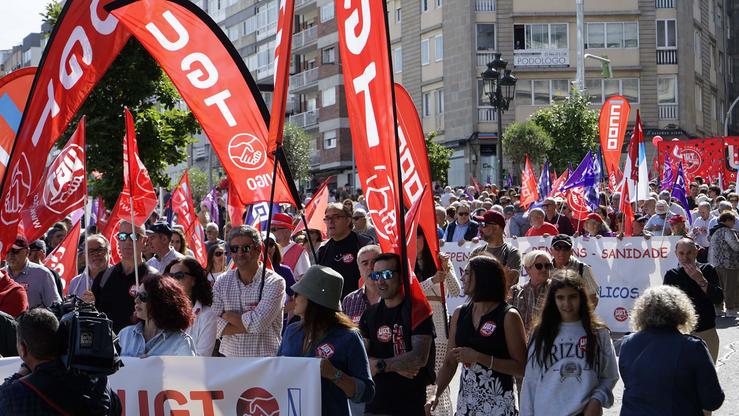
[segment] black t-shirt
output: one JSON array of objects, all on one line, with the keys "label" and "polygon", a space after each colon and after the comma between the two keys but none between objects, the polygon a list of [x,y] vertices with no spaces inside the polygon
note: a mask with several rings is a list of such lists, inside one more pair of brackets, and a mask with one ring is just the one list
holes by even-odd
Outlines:
[{"label": "black t-shirt", "polygon": [[[125,275],[122,264],[118,263],[110,268],[100,272],[94,280],[91,290],[95,297],[95,305],[98,310],[106,314],[108,318],[113,321],[113,329],[117,334],[123,327],[133,324],[135,285],[135,272]],[[139,274],[139,282],[141,282],[146,275],[158,272],[143,262],[138,268]],[[107,272],[108,276],[104,284],[101,288],[101,283]]]},{"label": "black t-shirt", "polygon": [[666,285],[670,285],[678,288],[685,292],[690,299],[694,306],[698,321],[695,330],[697,332],[704,331],[715,327],[715,313],[714,304],[720,304],[723,300],[723,290],[720,285],[720,281],[717,273],[712,265],[708,264],[696,263],[699,269],[709,284],[705,294],[698,284],[688,275],[683,266],[671,269],[666,272],[663,282]]},{"label": "black t-shirt", "polygon": [[[401,415],[423,415],[426,398],[425,386],[434,382],[435,349],[432,341],[432,348],[425,368],[421,369],[414,379],[408,379],[395,372],[381,373],[374,376],[376,391],[373,401],[367,405],[366,411],[380,414]],[[390,358],[406,353],[406,346],[403,334],[403,303],[393,308],[387,308],[383,300],[377,304],[369,306],[365,311],[360,321],[359,327],[363,337],[369,340],[368,356],[376,358]],[[416,329],[412,331],[411,335],[429,335],[433,338],[435,334],[435,327],[431,316],[418,325]]]},{"label": "black t-shirt", "polygon": [[342,293],[342,298],[357,289],[360,276],[357,261],[357,254],[360,248],[373,242],[366,236],[351,231],[347,237],[339,241],[331,239],[318,249],[318,264],[332,268],[343,276],[344,282]]}]

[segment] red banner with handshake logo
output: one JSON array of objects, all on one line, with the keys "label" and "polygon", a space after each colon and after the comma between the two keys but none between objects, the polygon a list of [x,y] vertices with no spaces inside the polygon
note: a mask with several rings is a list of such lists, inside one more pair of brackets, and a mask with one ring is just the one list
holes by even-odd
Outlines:
[{"label": "red banner with handshake logo", "polygon": [[78,247],[81,231],[81,225],[79,220],[72,228],[61,243],[46,257],[43,263],[48,268],[57,272],[62,280],[65,295],[73,278],[78,274],[77,269],[77,257]]},{"label": "red banner with handshake logo", "polygon": [[677,167],[681,161],[688,181],[692,181],[696,176],[700,176],[710,183],[718,181],[720,175],[725,188],[730,183],[736,182],[737,169],[739,169],[739,137],[727,137],[705,138],[698,139],[671,141],[663,141],[658,144],[659,164],[660,170],[664,165],[665,155],[669,154],[670,162],[673,166],[673,172],[677,172]]},{"label": "red banner with handshake logo", "polygon": [[173,192],[171,197],[172,201],[172,210],[177,216],[177,222],[184,228],[189,247],[192,249],[198,262],[205,268],[207,264],[207,255],[204,244],[199,232],[197,232],[197,228],[200,224],[194,209],[188,172],[186,170],[178,185]]}]

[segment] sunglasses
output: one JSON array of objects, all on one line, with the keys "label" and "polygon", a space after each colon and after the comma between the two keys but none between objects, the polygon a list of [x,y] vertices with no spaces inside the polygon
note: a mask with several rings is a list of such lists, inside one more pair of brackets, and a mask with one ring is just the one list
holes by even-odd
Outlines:
[{"label": "sunglasses", "polygon": [[551,270],[553,269],[553,267],[552,263],[546,262],[548,263],[535,263],[534,266],[537,270],[541,271],[542,269]]},{"label": "sunglasses", "polygon": [[117,239],[122,242],[125,241],[130,238],[132,241],[138,240],[139,236],[138,234],[132,232],[128,233],[124,232],[119,232],[116,236]]},{"label": "sunglasses", "polygon": [[566,251],[571,249],[571,247],[563,244],[557,244],[552,247],[552,248],[557,251]]},{"label": "sunglasses", "polygon": [[381,279],[386,281],[392,279],[396,270],[387,270],[372,272],[370,274],[370,279],[374,281],[377,281]]},{"label": "sunglasses", "polygon": [[333,216],[327,216],[323,218],[324,222],[333,222],[338,220],[339,219],[348,217],[345,215],[335,215]]},{"label": "sunglasses", "polygon": [[468,212],[458,212],[457,215],[460,216],[468,216],[471,214]]},{"label": "sunglasses", "polygon": [[230,253],[234,254],[238,253],[240,248],[242,253],[247,254],[252,250],[252,245],[248,245],[238,246],[233,245],[229,247]]},{"label": "sunglasses", "polygon": [[187,276],[193,276],[190,274],[185,272],[179,271],[180,272],[170,273],[167,275],[169,276],[176,279],[177,280],[181,280],[185,278]]},{"label": "sunglasses", "polygon": [[216,257],[220,257],[224,255],[226,253],[223,251],[216,251],[218,252],[214,252],[214,256]]},{"label": "sunglasses", "polygon": [[143,291],[137,291],[134,296],[134,299],[137,299],[144,303],[145,303],[148,301],[149,297],[147,292]]}]

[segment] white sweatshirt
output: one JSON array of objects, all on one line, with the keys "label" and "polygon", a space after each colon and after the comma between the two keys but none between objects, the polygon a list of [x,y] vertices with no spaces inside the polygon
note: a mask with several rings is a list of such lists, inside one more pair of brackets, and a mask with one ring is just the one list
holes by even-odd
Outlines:
[{"label": "white sweatshirt", "polygon": [[586,352],[586,334],[581,322],[562,323],[548,360],[543,369],[534,356],[534,342],[530,345],[520,404],[520,415],[575,415],[583,411],[588,402],[593,398],[599,400],[605,409],[613,404],[613,389],[619,378],[618,369],[613,345],[607,329],[599,329],[596,334],[601,349],[593,368],[587,365]]}]

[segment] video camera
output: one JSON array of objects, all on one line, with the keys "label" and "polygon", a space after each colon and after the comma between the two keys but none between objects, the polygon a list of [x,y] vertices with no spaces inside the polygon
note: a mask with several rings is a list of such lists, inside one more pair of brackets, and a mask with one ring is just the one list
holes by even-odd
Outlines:
[{"label": "video camera", "polygon": [[111,322],[104,313],[97,311],[94,305],[85,302],[74,295],[69,295],[60,303],[54,303],[48,309],[55,314],[59,321],[58,337],[60,357],[67,370],[94,376],[107,376],[115,373],[123,364],[114,346],[115,338]]}]

